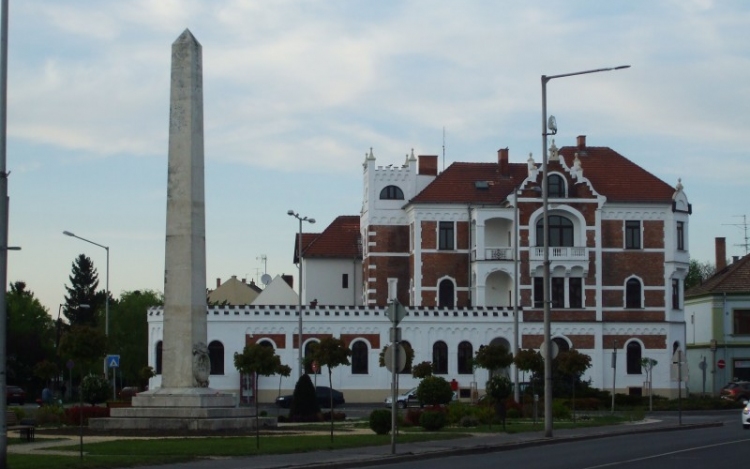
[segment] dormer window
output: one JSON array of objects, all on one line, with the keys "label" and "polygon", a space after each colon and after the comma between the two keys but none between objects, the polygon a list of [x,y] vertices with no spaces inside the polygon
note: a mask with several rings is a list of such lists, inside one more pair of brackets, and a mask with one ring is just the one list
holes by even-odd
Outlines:
[{"label": "dormer window", "polygon": [[547,183],[548,185],[549,197],[561,198],[565,197],[565,184],[564,180],[561,176],[554,174],[549,175]]},{"label": "dormer window", "polygon": [[387,186],[381,190],[380,197],[381,200],[403,200],[404,196],[403,192],[400,188],[396,186],[391,185]]}]

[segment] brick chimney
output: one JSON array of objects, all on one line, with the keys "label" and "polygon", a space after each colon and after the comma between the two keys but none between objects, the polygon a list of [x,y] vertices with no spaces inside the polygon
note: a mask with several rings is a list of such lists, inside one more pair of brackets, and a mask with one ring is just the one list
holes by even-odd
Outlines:
[{"label": "brick chimney", "polygon": [[577,138],[577,147],[582,150],[586,148],[586,136],[584,135],[579,135]]},{"label": "brick chimney", "polygon": [[216,288],[219,288],[221,285],[221,280],[222,279],[218,278],[216,280]]},{"label": "brick chimney", "polygon": [[498,150],[498,162],[500,175],[509,176],[509,151],[507,147],[506,148]]},{"label": "brick chimney", "polygon": [[293,276],[291,275],[282,274],[282,280],[284,280],[293,290],[294,286]]},{"label": "brick chimney", "polygon": [[418,160],[419,165],[418,168],[418,175],[428,175],[437,176],[438,172],[438,155],[419,155]]},{"label": "brick chimney", "polygon": [[726,260],[726,239],[723,237],[716,237],[715,242],[716,272],[720,272],[722,270],[727,267]]}]

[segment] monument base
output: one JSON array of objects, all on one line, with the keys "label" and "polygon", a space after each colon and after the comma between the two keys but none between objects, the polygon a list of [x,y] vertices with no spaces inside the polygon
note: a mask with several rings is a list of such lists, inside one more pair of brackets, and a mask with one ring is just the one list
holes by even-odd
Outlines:
[{"label": "monument base", "polygon": [[237,407],[235,395],[207,388],[188,388],[160,389],[147,391],[134,396],[132,400],[132,407],[110,408],[110,418],[89,419],[89,427],[94,430],[136,430],[140,429],[161,430],[210,431],[235,430],[251,430],[256,428],[256,423],[261,428],[277,428],[276,418],[264,417],[255,418],[255,408]]}]

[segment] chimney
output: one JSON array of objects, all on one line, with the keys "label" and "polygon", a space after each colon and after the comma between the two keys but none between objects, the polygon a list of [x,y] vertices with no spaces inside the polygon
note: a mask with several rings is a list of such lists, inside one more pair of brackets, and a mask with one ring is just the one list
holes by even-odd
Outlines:
[{"label": "chimney", "polygon": [[733,260],[733,263],[735,263],[739,262],[740,256],[732,256]]},{"label": "chimney", "polygon": [[506,148],[498,150],[498,162],[500,175],[509,176],[509,151],[507,147]]},{"label": "chimney", "polygon": [[727,266],[726,261],[726,239],[723,237],[716,237],[715,242],[716,272],[720,272]]},{"label": "chimney", "polygon": [[243,285],[244,284],[248,283],[246,282],[246,278],[243,278],[242,281]]},{"label": "chimney", "polygon": [[418,160],[419,165],[418,168],[418,174],[421,175],[437,176],[438,172],[438,155],[419,155]]},{"label": "chimney", "polygon": [[586,148],[586,136],[584,135],[579,135],[577,138],[577,147],[582,150]]},{"label": "chimney", "polygon": [[292,289],[294,288],[293,281],[293,276],[291,275],[282,274],[282,280],[284,280]]},{"label": "chimney", "polygon": [[216,280],[216,288],[219,288],[221,284],[221,280],[222,279],[218,278]]}]

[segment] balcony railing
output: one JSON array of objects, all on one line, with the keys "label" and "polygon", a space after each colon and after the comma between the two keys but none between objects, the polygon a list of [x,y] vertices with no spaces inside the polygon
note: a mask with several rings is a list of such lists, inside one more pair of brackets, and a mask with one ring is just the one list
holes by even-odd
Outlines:
[{"label": "balcony railing", "polygon": [[[586,247],[549,247],[549,254],[550,260],[586,260],[588,255]],[[544,247],[533,247],[531,255],[532,259],[538,260],[544,257]]]},{"label": "balcony railing", "polygon": [[485,260],[514,260],[514,251],[512,247],[496,247],[494,248],[485,248]]}]

